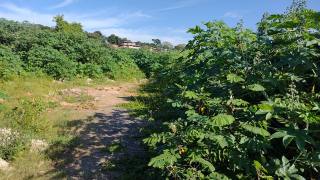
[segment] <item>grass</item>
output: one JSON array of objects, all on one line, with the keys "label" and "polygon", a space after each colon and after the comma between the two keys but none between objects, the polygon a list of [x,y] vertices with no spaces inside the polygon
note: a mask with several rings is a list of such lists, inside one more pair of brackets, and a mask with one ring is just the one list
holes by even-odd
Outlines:
[{"label": "grass", "polygon": [[149,119],[149,121],[151,116],[150,116],[152,112],[149,112],[149,107],[151,100],[153,100],[151,96],[142,92],[138,92],[139,95],[131,98],[129,102],[130,103],[124,103],[119,105],[118,107],[123,108],[128,110],[130,115],[136,117],[144,119]]},{"label": "grass", "polygon": [[[18,131],[26,137],[25,143],[26,148],[22,148],[18,153],[14,154],[10,163],[12,169],[5,173],[0,171],[0,179],[65,179],[66,175],[62,167],[71,160],[65,155],[72,149],[81,145],[79,140],[75,133],[85,122],[81,119],[84,115],[75,110],[62,107],[58,101],[61,100],[71,103],[84,103],[93,100],[93,97],[86,94],[64,96],[58,93],[65,89],[91,87],[99,87],[107,85],[113,86],[127,82],[129,81],[114,81],[107,79],[91,80],[89,81],[85,78],[62,82],[53,80],[52,78],[45,76],[27,75],[18,77],[14,77],[7,81],[0,81],[0,128],[8,127]],[[46,152],[40,153],[31,153],[27,147],[31,139],[40,139],[47,142],[51,145]],[[114,153],[124,150],[120,143],[113,143],[104,150],[110,153]],[[25,125],[17,124],[19,126],[12,126],[13,121],[19,122],[19,116],[31,123],[31,128],[27,131]]]},{"label": "grass", "polygon": [[[26,137],[25,148],[23,148],[11,158],[10,165],[13,168],[7,172],[0,172],[0,179],[52,179],[50,178],[60,179],[65,177],[64,172],[57,166],[65,164],[60,161],[69,161],[65,156],[65,151],[79,145],[79,141],[74,133],[75,129],[83,123],[73,119],[78,119],[83,115],[74,110],[66,109],[60,106],[57,101],[60,90],[78,87],[97,87],[108,84],[112,85],[119,83],[107,79],[103,79],[88,81],[85,79],[76,79],[64,82],[56,81],[49,77],[45,76],[24,75],[19,77],[14,77],[7,81],[0,81],[0,128],[8,127],[17,130]],[[27,146],[32,138],[44,140],[51,145],[48,152],[41,153],[34,153],[30,152]],[[75,97],[64,97],[66,101],[73,102],[87,102],[94,98],[85,94],[79,96]],[[31,130],[27,130],[26,126],[18,123],[20,127],[12,125],[13,120],[19,122],[20,117],[28,122],[30,119]],[[44,130],[38,131],[39,128]],[[27,103],[22,104],[22,101]]]},{"label": "grass", "polygon": [[27,151],[23,151],[18,154],[15,159],[11,165],[12,166],[11,170],[7,171],[6,173],[2,172],[2,174],[0,171],[0,179],[7,180],[16,179],[14,180],[31,179],[52,179],[59,176],[60,173],[56,171],[53,167],[53,162],[49,159],[44,154],[34,153]]}]

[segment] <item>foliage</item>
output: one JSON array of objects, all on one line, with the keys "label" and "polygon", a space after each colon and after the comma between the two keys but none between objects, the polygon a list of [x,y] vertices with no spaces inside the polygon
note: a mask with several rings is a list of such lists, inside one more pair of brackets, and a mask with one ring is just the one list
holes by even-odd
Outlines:
[{"label": "foliage", "polygon": [[42,70],[47,74],[57,79],[63,79],[67,78],[74,77],[76,73],[76,63],[71,61],[63,54],[57,50],[54,49],[49,47],[42,47],[34,46],[29,52],[28,59],[26,63],[27,68],[29,71],[33,71]]},{"label": "foliage", "polygon": [[70,79],[81,76],[93,78],[101,78],[106,77],[115,79],[119,77],[121,79],[137,79],[143,77],[141,72],[130,57],[123,55],[117,55],[118,51],[107,46],[104,36],[100,32],[88,33],[84,32],[80,24],[76,23],[70,23],[64,20],[63,16],[57,16],[53,19],[56,23],[56,28],[51,28],[43,26],[26,23],[21,23],[0,19],[0,27],[1,37],[0,35],[1,52],[0,57],[4,56],[7,58],[1,58],[0,63],[0,68],[5,69],[2,73],[0,78],[5,79],[9,75],[20,74],[20,71],[25,70],[29,72],[33,72],[37,71],[45,73],[56,79]]},{"label": "foliage", "polygon": [[7,79],[11,77],[9,76],[18,75],[21,71],[22,73],[22,63],[20,60],[19,56],[15,55],[8,47],[2,46],[0,44],[0,79]]},{"label": "foliage", "polygon": [[0,158],[7,159],[12,159],[13,156],[24,148],[24,139],[21,134],[12,130],[13,129],[4,128],[0,128]]},{"label": "foliage", "polygon": [[80,66],[78,70],[78,72],[84,76],[95,78],[98,78],[103,76],[104,75],[101,66],[100,66],[96,64],[86,63],[88,64],[82,64],[78,65]]},{"label": "foliage", "polygon": [[49,106],[50,105],[41,99],[37,98],[37,99],[30,100],[26,99],[22,99],[20,100],[18,105],[6,113],[4,117],[11,120],[7,123],[9,123],[9,126],[22,132],[24,131],[29,132],[35,134],[40,134],[44,132],[48,128],[49,122],[48,124],[42,115]]},{"label": "foliage", "polygon": [[68,22],[64,20],[64,16],[63,15],[59,15],[55,17],[54,16],[54,20],[56,23],[56,27],[55,27],[57,31],[62,31],[68,33],[83,33],[82,26],[80,23],[68,23]]},{"label": "foliage", "polygon": [[319,105],[320,89],[319,74],[320,38],[319,13],[305,8],[305,1],[294,1],[293,5],[283,14],[265,15],[259,24],[259,29],[257,33],[244,28],[241,23],[234,28],[228,27],[225,23],[217,21],[205,23],[203,27],[197,26],[188,31],[194,35],[194,39],[189,42],[183,55],[174,62],[166,64],[153,75],[147,90],[158,96],[160,100],[148,103],[150,115],[157,123],[161,122],[162,126],[154,130],[144,141],[157,155],[150,161],[149,165],[162,171],[164,175],[176,179],[212,179],[216,178],[245,179],[314,179],[319,176],[320,164],[320,140],[318,135],[320,126]]},{"label": "foliage", "polygon": [[111,44],[120,45],[122,41],[122,37],[121,39],[120,37],[115,35],[116,34],[111,34],[111,35],[107,37],[107,41]]},{"label": "foliage", "polygon": [[147,78],[150,78],[157,70],[161,69],[164,65],[169,63],[174,60],[177,55],[178,57],[178,53],[174,51],[166,52],[153,52],[147,49],[141,49],[137,50],[133,49],[127,49],[125,50],[121,50],[125,53],[132,59],[139,68],[143,71]]}]

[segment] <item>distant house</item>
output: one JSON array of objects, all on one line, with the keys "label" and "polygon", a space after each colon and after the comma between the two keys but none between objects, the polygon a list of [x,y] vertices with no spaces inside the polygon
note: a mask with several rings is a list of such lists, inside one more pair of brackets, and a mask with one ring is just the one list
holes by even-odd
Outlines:
[{"label": "distant house", "polygon": [[136,45],[138,44],[135,42],[133,42],[129,40],[126,40],[122,42],[121,43],[119,46],[121,48],[127,48],[136,49],[140,49],[140,45]]}]

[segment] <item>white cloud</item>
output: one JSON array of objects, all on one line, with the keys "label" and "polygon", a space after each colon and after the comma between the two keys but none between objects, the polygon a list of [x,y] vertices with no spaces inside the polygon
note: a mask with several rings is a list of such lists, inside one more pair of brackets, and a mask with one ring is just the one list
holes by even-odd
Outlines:
[{"label": "white cloud", "polygon": [[52,19],[54,15],[52,14],[50,14],[38,13],[29,9],[16,6],[15,4],[9,3],[2,3],[4,4],[0,4],[0,7],[4,9],[6,11],[0,11],[0,17],[5,18],[12,20],[21,21],[28,21],[34,23],[46,25],[50,26],[53,25]]},{"label": "white cloud", "polygon": [[[117,27],[121,25],[128,24],[129,22],[133,22],[142,19],[149,18],[152,17],[139,11],[137,12],[124,13],[106,18],[97,18],[97,16],[101,16],[104,12],[103,10],[98,12],[92,13],[85,14],[87,13],[63,13],[67,21],[76,22],[80,22],[86,30],[101,28]],[[4,8],[4,11],[0,11],[0,17],[1,17],[13,20],[22,21],[28,21],[32,23],[41,24],[50,26],[54,26],[53,17],[57,14],[44,13],[40,13],[27,8],[19,7],[14,4],[10,3],[1,3],[0,8]]]},{"label": "white cloud", "polygon": [[230,12],[227,12],[222,16],[227,18],[240,19],[244,17],[238,12],[232,11],[228,11]]},{"label": "white cloud", "polygon": [[180,1],[179,1],[171,6],[155,10],[152,12],[162,12],[174,10],[183,8],[191,6],[195,4],[195,3],[199,3],[200,0],[182,0]]},{"label": "white cloud", "polygon": [[67,6],[75,2],[77,0],[63,0],[63,1],[56,5],[52,7],[53,9],[66,7]]}]

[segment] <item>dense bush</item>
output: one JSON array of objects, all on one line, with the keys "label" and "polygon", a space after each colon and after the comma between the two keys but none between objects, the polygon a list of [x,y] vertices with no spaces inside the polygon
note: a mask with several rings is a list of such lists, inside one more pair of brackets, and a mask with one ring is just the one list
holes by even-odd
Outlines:
[{"label": "dense bush", "polygon": [[141,78],[145,77],[143,73],[139,68],[132,58],[127,54],[124,52],[120,50],[115,50],[111,52],[112,58],[113,60],[109,63],[105,63],[102,67],[104,71],[108,72],[108,76],[112,77],[114,79],[118,79],[127,80],[131,78]]},{"label": "dense bush", "polygon": [[0,45],[0,79],[6,79],[13,75],[15,75],[19,74],[22,70],[22,63],[19,57],[12,52],[10,48],[3,46]]},{"label": "dense bush", "polygon": [[240,24],[232,29],[222,22],[207,22],[204,27],[197,26],[189,31],[195,37],[186,47],[187,56],[179,58],[176,62],[166,66],[155,75],[152,84],[152,92],[159,96],[156,106],[149,110],[155,119],[162,122],[162,127],[158,126],[154,133],[144,140],[158,155],[151,159],[149,165],[162,170],[165,176],[177,179],[313,179],[319,178],[320,164],[320,113],[319,104],[320,100],[319,77],[320,38],[319,13],[305,8],[304,1],[296,1],[285,14],[265,15],[259,25],[259,31],[255,33],[245,28]]},{"label": "dense bush", "polygon": [[74,62],[68,59],[64,54],[59,51],[49,47],[34,46],[29,52],[28,57],[27,63],[26,61],[27,70],[32,71],[43,71],[49,75],[57,79],[61,79],[74,77],[76,75],[77,69],[77,63]]},{"label": "dense bush", "polygon": [[[73,23],[69,23],[63,20],[63,16],[59,16],[55,18],[57,24],[55,29],[48,27],[26,23],[21,23],[0,19],[0,39],[1,49],[6,49],[6,54],[11,53],[9,49],[13,48],[11,57],[15,57],[16,61],[10,61],[11,65],[15,63],[21,63],[15,65],[18,71],[21,64],[28,72],[41,71],[57,79],[70,79],[79,76],[87,76],[91,78],[100,78],[104,76],[111,78],[132,79],[141,78],[141,71],[137,66],[131,56],[127,56],[126,54],[114,49],[108,47],[102,37],[98,38],[92,38],[90,33],[83,32],[80,24]],[[7,60],[1,60],[1,67],[10,66]],[[10,74],[10,68],[5,73]]]},{"label": "dense bush", "polygon": [[174,51],[166,52],[155,52],[151,51],[148,49],[142,49],[138,50],[134,49],[124,49],[123,51],[130,56],[133,60],[144,73],[145,73],[146,77],[150,78],[154,73],[155,72],[163,66],[169,63],[175,59],[175,57],[177,57],[179,53]]},{"label": "dense bush", "polygon": [[78,70],[79,74],[83,74],[81,75],[89,77],[94,78],[98,78],[103,76],[104,75],[101,66],[94,64],[89,63],[85,64],[80,64],[80,66]]},{"label": "dense bush", "polygon": [[50,123],[49,123],[43,118],[43,114],[47,109],[49,106],[49,104],[40,98],[36,98],[31,100],[27,99],[21,99],[16,107],[13,108],[5,113],[4,117],[7,121],[7,126],[8,126],[17,130],[20,132],[26,132],[29,134],[38,135],[42,133],[47,130]]}]

